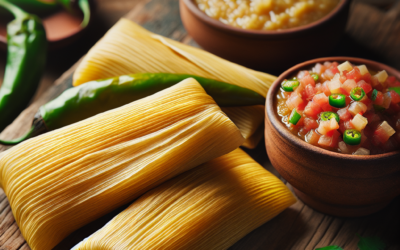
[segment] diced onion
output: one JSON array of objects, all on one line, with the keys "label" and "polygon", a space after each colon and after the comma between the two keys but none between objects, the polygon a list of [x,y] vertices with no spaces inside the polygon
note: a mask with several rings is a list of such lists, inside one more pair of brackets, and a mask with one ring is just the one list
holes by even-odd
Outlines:
[{"label": "diced onion", "polygon": [[379,72],[375,75],[374,75],[378,80],[380,83],[384,83],[388,77],[388,75],[386,71],[384,70],[383,70]]},{"label": "diced onion", "polygon": [[353,119],[351,122],[351,123],[356,130],[361,131],[363,130],[368,123],[368,119],[359,114],[357,114]]},{"label": "diced onion", "polygon": [[338,144],[339,150],[340,148],[341,153],[348,154],[350,153],[348,147],[344,141],[340,141]]},{"label": "diced onion", "polygon": [[348,109],[348,111],[353,115],[351,116],[356,116],[357,114],[361,112],[363,113],[367,111],[367,107],[364,103],[360,102],[353,102]]},{"label": "diced onion", "polygon": [[337,69],[338,67],[338,69],[341,73],[345,70],[350,71],[353,69],[352,65],[347,61],[343,63],[339,65],[338,65]]},{"label": "diced onion", "polygon": [[396,132],[385,120],[380,126],[385,132],[389,137],[396,133]]},{"label": "diced onion", "polygon": [[340,93],[341,84],[340,79],[339,81],[340,75],[338,74],[336,74],[332,80],[327,83],[329,89],[331,93]]},{"label": "diced onion", "polygon": [[362,148],[357,149],[353,154],[354,155],[370,155],[370,150],[360,147]]},{"label": "diced onion", "polygon": [[367,65],[360,65],[356,67],[360,70],[361,75],[365,75],[365,74],[370,72],[368,70],[366,66]]}]

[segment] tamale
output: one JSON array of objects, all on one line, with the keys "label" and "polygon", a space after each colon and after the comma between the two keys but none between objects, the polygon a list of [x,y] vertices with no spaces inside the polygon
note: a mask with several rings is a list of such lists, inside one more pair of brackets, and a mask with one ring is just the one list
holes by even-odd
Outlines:
[{"label": "tamale", "polygon": [[176,177],[143,195],[129,207],[114,218],[102,228],[76,246],[73,250],[105,250],[118,249],[131,250],[136,249],[140,250],[159,249],[220,250],[228,248],[251,231],[273,218],[296,201],[293,195],[285,185],[275,176],[263,168],[240,149],[238,149],[230,153],[210,161]]},{"label": "tamale", "polygon": [[80,227],[132,200],[169,179],[198,165],[234,150],[245,141],[238,129],[217,106],[214,101],[194,79],[190,78],[172,87],[135,102],[31,139],[16,146],[1,154],[0,163],[0,184],[8,198],[12,211],[22,233],[32,250],[49,250],[69,234]]},{"label": "tamale", "polygon": [[[76,70],[73,77],[73,84],[76,86],[89,81],[127,74],[146,72],[155,73],[163,72],[166,73],[181,73],[192,74],[221,81],[251,89],[265,97],[271,84],[275,81],[276,77],[268,74],[252,70],[225,60],[203,50],[186,45],[152,33],[146,30],[133,22],[126,19],[121,19],[88,53],[84,58]],[[264,117],[264,111],[260,114],[257,107],[244,108],[240,107],[233,108],[241,115],[236,115],[236,119],[230,117],[236,112],[230,112],[229,117],[235,122],[246,123],[245,119],[249,119],[255,121],[263,121]],[[252,141],[257,143],[261,137],[253,134],[263,123],[259,123],[251,122],[252,127],[245,126],[239,127],[244,137],[248,139],[253,136]],[[245,112],[248,113],[245,117],[241,117]]]}]

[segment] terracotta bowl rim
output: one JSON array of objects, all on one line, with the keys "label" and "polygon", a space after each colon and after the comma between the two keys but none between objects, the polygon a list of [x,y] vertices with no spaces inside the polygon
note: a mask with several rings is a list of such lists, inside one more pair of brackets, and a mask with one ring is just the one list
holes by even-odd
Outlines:
[{"label": "terracotta bowl rim", "polygon": [[319,62],[332,61],[336,61],[340,62],[349,61],[352,63],[361,64],[365,64],[367,67],[370,66],[375,69],[385,69],[389,75],[394,75],[400,80],[400,71],[381,63],[375,61],[359,58],[340,56],[342,57],[327,57],[314,59],[298,64],[287,70],[278,77],[271,86],[266,99],[266,114],[274,129],[286,140],[298,147],[311,151],[312,153],[316,153],[334,158],[339,158],[349,160],[366,161],[377,160],[385,158],[397,157],[400,153],[400,150],[395,151],[382,154],[364,156],[343,154],[341,153],[331,151],[315,146],[309,144],[292,134],[282,122],[276,111],[274,104],[274,100],[277,92],[280,88],[280,84],[283,80],[297,71],[309,68]]},{"label": "terracotta bowl rim", "polygon": [[191,13],[204,22],[209,25],[222,30],[232,33],[236,34],[249,36],[264,37],[269,36],[276,37],[288,35],[293,35],[317,28],[322,26],[329,21],[346,9],[346,5],[350,3],[351,0],[341,0],[335,8],[329,14],[322,18],[312,23],[306,25],[293,28],[276,31],[252,30],[243,29],[232,26],[221,22],[208,16],[204,12],[200,10],[193,1],[195,0],[179,0],[184,3]]}]

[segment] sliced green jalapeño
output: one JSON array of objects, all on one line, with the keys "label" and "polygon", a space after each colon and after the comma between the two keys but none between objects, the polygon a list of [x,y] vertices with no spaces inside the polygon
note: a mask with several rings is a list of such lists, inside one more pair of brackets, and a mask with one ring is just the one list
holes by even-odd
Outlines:
[{"label": "sliced green jalape\u00f1o", "polygon": [[292,92],[300,85],[299,81],[295,79],[290,79],[292,80],[286,80],[282,82],[281,87],[285,92]]},{"label": "sliced green jalape\u00f1o", "polygon": [[301,118],[301,115],[297,112],[296,108],[294,109],[293,109],[289,118],[289,122],[294,125],[296,125]]},{"label": "sliced green jalape\u00f1o", "polygon": [[342,108],[346,106],[346,99],[345,95],[341,94],[331,94],[329,97],[329,104],[333,107],[338,108]]},{"label": "sliced green jalape\u00f1o", "polygon": [[345,130],[344,134],[343,135],[343,139],[346,144],[351,145],[357,145],[361,143],[361,138],[362,136],[360,132],[354,129],[349,129],[351,130]]},{"label": "sliced green jalape\u00f1o", "polygon": [[365,94],[365,91],[360,87],[356,87],[352,89],[350,93],[350,97],[355,101],[359,101],[364,98]]},{"label": "sliced green jalape\u00f1o", "polygon": [[340,118],[339,118],[338,114],[337,114],[333,112],[328,111],[326,112],[322,112],[320,117],[322,121],[328,121],[334,118],[338,123],[340,122]]},{"label": "sliced green jalape\u00f1o", "polygon": [[378,90],[374,89],[371,96],[371,100],[374,101],[376,100],[378,92]]},{"label": "sliced green jalape\u00f1o", "polygon": [[317,82],[319,79],[319,75],[315,73],[312,73],[311,75],[315,82]]}]

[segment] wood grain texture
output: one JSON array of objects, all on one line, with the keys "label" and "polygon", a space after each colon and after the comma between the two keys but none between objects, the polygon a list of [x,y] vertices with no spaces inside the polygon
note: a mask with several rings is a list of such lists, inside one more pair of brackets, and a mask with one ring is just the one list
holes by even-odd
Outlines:
[{"label": "wood grain texture", "polygon": [[[347,219],[325,215],[313,210],[299,201],[274,219],[255,230],[231,247],[231,250],[248,249],[252,250],[265,249],[311,249],[336,244],[347,250],[356,250],[358,240],[356,233],[365,236],[379,236],[387,242],[390,250],[400,249],[400,241],[399,237],[400,227],[400,197],[397,197],[387,208],[373,215],[361,218]],[[110,24],[118,20],[120,16],[126,14],[128,10],[132,9],[125,17],[139,23],[149,30],[185,43],[190,45],[197,46],[195,42],[187,34],[179,18],[178,1],[174,0],[98,0],[98,14],[103,15],[102,27],[95,27],[102,30],[99,34]],[[25,132],[30,126],[31,121],[39,106],[58,96],[61,92],[71,86],[71,75],[75,67],[74,66],[56,81],[51,88],[44,87],[38,92],[37,97],[27,109],[1,134],[1,138],[9,139],[17,137]],[[3,191],[0,188],[0,250],[28,250],[29,246],[25,242],[18,229]],[[98,229],[126,207],[126,205],[76,231],[54,248],[58,250],[70,249],[77,243]],[[261,143],[255,150],[246,150],[252,157],[267,169],[279,176],[267,158],[264,145]],[[53,61],[61,64],[60,68],[54,69],[52,78],[73,59],[69,59],[65,62]],[[78,50],[81,56],[87,51],[89,45],[85,44],[81,47],[72,47]],[[348,28],[350,33],[354,28],[350,22]],[[67,50],[58,54],[59,56],[69,52]],[[400,62],[398,57],[394,64],[389,60],[393,65]],[[400,49],[398,43],[396,52]],[[7,149],[2,146],[1,151]],[[353,12],[353,17],[358,14]],[[94,40],[95,37],[88,37]]]}]

